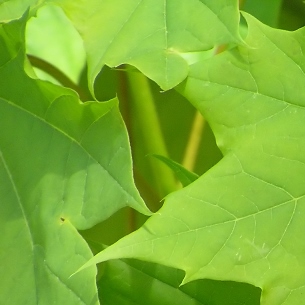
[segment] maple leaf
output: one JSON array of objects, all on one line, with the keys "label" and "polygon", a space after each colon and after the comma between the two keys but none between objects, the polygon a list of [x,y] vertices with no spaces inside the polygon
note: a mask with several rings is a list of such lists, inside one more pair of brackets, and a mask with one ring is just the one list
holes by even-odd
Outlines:
[{"label": "maple leaf", "polygon": [[209,171],[189,186],[168,196],[163,207],[137,231],[122,239],[99,254],[85,265],[112,259],[132,257],[185,270],[183,283],[204,278],[239,281],[250,283],[262,289],[261,305],[287,305],[304,304],[305,284],[305,242],[303,237],[305,208],[305,127],[305,95],[304,84],[305,58],[303,53],[305,48],[305,29],[289,32],[270,28],[245,13],[248,24],[248,35],[244,44],[191,66],[188,78],[178,89],[201,111],[212,127],[218,144],[224,155],[223,159]]}]

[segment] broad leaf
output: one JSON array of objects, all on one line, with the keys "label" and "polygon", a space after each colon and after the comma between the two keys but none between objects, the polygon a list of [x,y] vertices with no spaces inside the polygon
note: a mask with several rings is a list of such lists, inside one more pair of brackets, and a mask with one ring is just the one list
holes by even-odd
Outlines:
[{"label": "broad leaf", "polygon": [[305,287],[305,241],[303,235],[305,228],[305,202],[304,198],[305,182],[305,124],[305,93],[304,88],[305,76],[305,28],[292,32],[277,30],[265,26],[249,15],[245,15],[249,26],[247,45],[237,47],[191,67],[188,79],[179,89],[201,111],[211,124],[224,157],[217,165],[189,186],[167,197],[164,207],[147,221],[143,227],[100,253],[86,265],[114,258],[132,257],[159,263],[185,270],[186,274],[183,283],[202,278],[242,281],[262,288],[261,305],[292,305],[304,303]]},{"label": "broad leaf", "polygon": [[[177,305],[181,304],[186,305],[207,305],[211,304],[216,305],[259,305],[260,293],[260,289],[244,283],[228,282],[208,280],[200,280],[191,282],[181,286],[180,284],[184,276],[184,272],[178,269],[170,268],[165,266],[132,259],[124,260],[112,260],[100,265],[97,283],[101,304],[106,305],[140,305],[144,304],[149,305],[172,305],[173,301]],[[89,244],[94,252],[100,251],[106,247],[99,242],[95,242],[90,239]]]},{"label": "broad leaf", "polygon": [[39,0],[0,0],[0,22],[7,22],[11,20],[17,19],[22,17],[26,10],[31,6],[35,7],[39,2]]},{"label": "broad leaf", "polygon": [[192,282],[182,286],[178,286],[183,278],[183,271],[163,266],[150,263],[133,260],[113,260],[105,263],[103,267],[103,275],[100,279],[97,284],[102,305],[157,305],[211,305],[209,304],[218,305],[259,305],[260,289],[244,284],[232,282],[226,282],[207,280],[200,280]]},{"label": "broad leaf", "polygon": [[122,0],[83,0],[79,1],[63,0],[49,0],[57,3],[63,8],[83,38],[88,56],[89,74],[89,84],[93,92],[93,83],[95,78],[105,64],[112,67],[125,63],[131,64],[155,81],[164,89],[172,88],[186,78],[188,71],[188,65],[181,55],[187,53],[198,52],[211,49],[216,45],[240,41],[238,26],[239,22],[238,2],[234,0],[177,0]]},{"label": "broad leaf", "polygon": [[92,256],[90,249],[76,229],[86,229],[107,218],[121,207],[128,205],[145,214],[150,214],[133,184],[129,146],[126,130],[118,111],[117,100],[113,100],[106,103],[90,102],[82,105],[73,91],[38,80],[31,79],[24,71],[24,35],[25,19],[0,25],[0,199],[0,263],[0,304],[84,304],[88,305],[98,304],[95,280],[96,268],[91,268],[81,275],[69,278],[74,271]]},{"label": "broad leaf", "polygon": [[[73,26],[59,7],[52,5],[44,5],[37,13],[35,18],[31,18],[27,24],[26,31],[26,53],[39,57],[52,64],[65,73],[73,82],[77,83],[80,75],[84,67],[86,59],[82,40]],[[41,70],[38,78],[41,78]]]}]

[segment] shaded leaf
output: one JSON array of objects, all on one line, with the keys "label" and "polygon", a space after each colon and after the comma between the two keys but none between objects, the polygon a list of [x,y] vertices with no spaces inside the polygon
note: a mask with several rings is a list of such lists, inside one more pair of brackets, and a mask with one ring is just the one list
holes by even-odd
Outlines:
[{"label": "shaded leaf", "polygon": [[69,0],[62,1],[52,0],[63,8],[66,14],[72,21],[83,38],[87,52],[89,69],[88,73],[89,87],[93,90],[94,79],[105,64],[112,67],[127,63],[136,67],[147,76],[155,81],[165,90],[174,87],[186,78],[188,71],[188,65],[181,55],[188,53],[204,51],[211,49],[216,45],[232,42],[236,43],[240,41],[238,28],[239,20],[238,3],[234,0],[190,0],[186,1],[168,0],[122,0],[108,0],[104,1],[92,0],[73,1]]},{"label": "shaded leaf", "polygon": [[130,206],[145,214],[150,214],[133,184],[128,137],[120,115],[116,98],[106,103],[90,102],[82,105],[73,91],[43,81],[31,79],[24,71],[24,39],[25,17],[22,20],[0,25],[0,196],[1,200],[0,209],[0,272],[3,276],[0,285],[0,304],[98,304],[95,281],[96,269],[91,267],[84,274],[69,278],[74,271],[92,256],[90,249],[76,229],[86,229],[108,217],[123,206]]},{"label": "shaded leaf", "polygon": [[105,305],[110,305],[114,304],[119,305],[127,304],[168,305],[176,304],[191,305],[211,305],[237,305],[259,305],[260,290],[250,285],[232,282],[226,282],[207,280],[198,280],[179,287],[180,282],[183,278],[183,271],[155,264],[133,260],[113,260],[105,263],[103,275],[97,284],[100,294],[101,303]]},{"label": "shaded leaf", "polygon": [[243,1],[242,10],[244,10],[252,15],[258,19],[262,22],[268,25],[273,27],[277,27],[278,26],[279,16],[282,8],[282,4],[283,0],[272,0],[266,1],[262,0],[259,0],[255,1]]},{"label": "shaded leaf", "polygon": [[152,154],[152,156],[158,159],[164,163],[170,168],[171,168],[177,177],[184,187],[195,181],[199,176],[196,174],[190,171],[189,171],[180,164],[164,156],[159,155],[155,154]]},{"label": "shaded leaf", "polygon": [[189,78],[179,89],[195,106],[201,110],[211,125],[224,157],[217,165],[189,186],[168,196],[163,208],[146,222],[144,226],[134,233],[122,239],[99,254],[86,265],[114,258],[133,257],[183,269],[186,273],[183,283],[202,278],[248,282],[262,288],[261,305],[291,305],[304,303],[305,285],[305,243],[303,239],[305,207],[304,192],[305,178],[305,138],[304,119],[305,91],[303,90],[305,65],[304,55],[305,43],[305,29],[289,32],[272,29],[262,24],[249,15],[245,15],[249,26],[249,33],[246,40],[247,46],[240,46],[191,67]]}]

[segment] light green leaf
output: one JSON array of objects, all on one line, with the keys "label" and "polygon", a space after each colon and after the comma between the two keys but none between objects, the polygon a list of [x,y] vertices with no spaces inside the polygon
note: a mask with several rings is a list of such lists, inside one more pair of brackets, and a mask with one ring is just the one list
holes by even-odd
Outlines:
[{"label": "light green leaf", "polygon": [[42,0],[0,0],[0,22],[8,22],[15,19],[21,18],[22,16],[30,6],[34,7],[38,6],[41,1],[42,3]]},{"label": "light green leaf", "polygon": [[25,19],[0,25],[0,199],[0,275],[0,304],[42,304],[92,305],[98,303],[95,281],[96,269],[91,267],[84,273],[71,278],[71,274],[93,255],[88,246],[76,229],[86,229],[107,218],[121,207],[128,205],[145,214],[150,214],[133,184],[129,146],[126,130],[120,115],[116,99],[105,103],[91,102],[82,104],[73,91],[38,80],[31,79],[24,71],[24,35]]},{"label": "light green leaf", "polygon": [[152,154],[152,156],[158,159],[164,163],[170,168],[171,168],[177,177],[184,187],[195,181],[199,176],[196,174],[187,170],[180,164],[164,156],[159,155],[155,154]]},{"label": "light green leaf", "polygon": [[179,89],[195,106],[201,110],[211,125],[224,157],[217,165],[189,186],[168,196],[163,208],[146,222],[142,228],[101,252],[88,265],[109,259],[132,257],[159,263],[185,270],[186,274],[183,283],[202,278],[248,282],[262,289],[261,305],[292,305],[304,303],[305,285],[305,242],[303,234],[305,230],[305,154],[305,110],[304,70],[305,28],[292,32],[277,30],[265,26],[249,15],[245,14],[249,27],[249,33],[246,40],[247,46],[240,46],[191,67],[189,78]]},{"label": "light green leaf", "polygon": [[[37,17],[31,18],[27,24],[26,31],[26,53],[43,59],[52,64],[63,72],[74,82],[78,83],[80,75],[85,65],[86,58],[82,40],[73,26],[59,7],[52,5],[44,5],[37,13]],[[39,71],[39,76],[41,79],[42,71]]]},{"label": "light green leaf", "polygon": [[83,0],[79,1],[63,0],[49,0],[61,6],[72,21],[83,38],[87,52],[89,69],[88,73],[89,85],[92,91],[95,78],[105,64],[112,67],[127,63],[136,67],[147,76],[155,81],[164,89],[171,89],[186,78],[188,71],[188,65],[181,55],[187,53],[210,50],[216,45],[241,42],[238,28],[239,20],[238,2],[234,0],[189,0],[185,1],[169,0],[111,0]]}]

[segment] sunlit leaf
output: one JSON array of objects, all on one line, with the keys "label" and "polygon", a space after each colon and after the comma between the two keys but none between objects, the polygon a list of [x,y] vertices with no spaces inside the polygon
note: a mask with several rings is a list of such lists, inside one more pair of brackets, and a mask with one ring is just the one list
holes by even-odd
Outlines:
[{"label": "sunlit leaf", "polygon": [[238,2],[234,0],[190,0],[186,1],[180,0],[129,0],[127,4],[125,0],[83,0],[79,1],[63,0],[52,0],[63,8],[83,38],[88,56],[89,74],[89,82],[91,90],[95,78],[105,64],[111,66],[117,66],[123,63],[127,63],[136,67],[146,75],[155,81],[164,89],[171,89],[187,77],[188,65],[181,55],[188,53],[204,51],[211,49],[216,45],[232,42],[236,43],[240,41],[238,26],[239,22]]},{"label": "sunlit leaf", "polygon": [[[79,77],[84,67],[86,59],[82,41],[79,35],[73,26],[59,7],[52,5],[46,5],[39,10],[34,18],[31,18],[27,24],[26,37],[26,52],[44,60],[52,64],[65,73],[70,79],[76,83],[78,83]],[[40,72],[39,77],[41,77],[42,70]]]},{"label": "sunlit leaf", "polygon": [[224,157],[217,165],[189,186],[168,196],[163,208],[148,220],[144,226],[136,232],[122,239],[96,256],[88,265],[113,258],[133,257],[183,269],[186,273],[183,283],[202,278],[242,281],[262,288],[261,305],[294,305],[303,303],[305,291],[305,242],[303,237],[305,209],[305,159],[304,155],[305,145],[305,95],[304,86],[305,56],[305,29],[289,32],[272,29],[260,23],[252,17],[245,15],[249,26],[249,34],[246,40],[247,46],[240,46],[191,67],[188,79],[179,89],[204,115],[210,123]]},{"label": "sunlit leaf", "polygon": [[20,18],[29,8],[30,7],[34,8],[38,6],[41,1],[37,0],[0,0],[0,22],[8,22],[12,20]]},{"label": "sunlit leaf", "polygon": [[31,79],[24,71],[24,35],[25,19],[0,25],[0,197],[0,263],[0,304],[76,304],[89,305],[98,304],[95,281],[96,269],[91,268],[81,275],[70,276],[74,271],[92,256],[91,252],[87,244],[76,229],[86,229],[107,218],[121,207],[130,206],[145,214],[150,214],[135,188],[132,177],[130,150],[126,130],[118,109],[118,101],[114,99],[106,103],[90,102],[82,104],[73,91],[38,80]]}]

